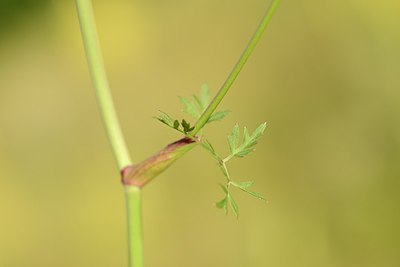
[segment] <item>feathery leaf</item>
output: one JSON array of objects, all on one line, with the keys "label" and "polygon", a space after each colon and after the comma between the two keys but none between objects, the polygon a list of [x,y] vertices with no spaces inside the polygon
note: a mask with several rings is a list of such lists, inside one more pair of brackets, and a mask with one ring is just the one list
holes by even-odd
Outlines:
[{"label": "feathery leaf", "polygon": [[196,106],[194,102],[187,99],[181,96],[179,98],[181,103],[184,105],[184,109],[183,111],[191,116],[196,119],[197,119],[200,117],[200,113]]},{"label": "feathery leaf", "polygon": [[200,142],[201,146],[204,148],[215,157],[218,159],[220,159],[216,152],[214,148],[208,140],[205,140]]},{"label": "feathery leaf", "polygon": [[224,210],[226,214],[228,213],[227,204],[227,197],[224,197],[224,198],[216,203],[215,202],[216,207],[220,209],[224,209]]},{"label": "feathery leaf", "polygon": [[232,181],[231,180],[231,184],[236,187],[243,189],[246,189],[250,187],[254,184],[254,181],[237,182]]},{"label": "feathery leaf", "polygon": [[235,214],[238,219],[239,215],[239,209],[237,204],[232,195],[228,192],[227,194],[229,201],[231,205],[231,207]]},{"label": "feathery leaf", "polygon": [[225,110],[223,111],[218,111],[212,114],[207,122],[208,123],[214,122],[215,121],[219,121],[221,120],[231,112],[230,110]]},{"label": "feathery leaf", "polygon": [[234,154],[236,151],[239,141],[239,126],[240,125],[236,124],[229,135],[228,136],[228,141],[231,153]]},{"label": "feathery leaf", "polygon": [[203,107],[202,108],[204,111],[208,105],[210,101],[210,94],[208,84],[204,83],[201,86],[200,95],[200,99]]},{"label": "feathery leaf", "polygon": [[265,198],[258,193],[248,189],[250,187],[255,183],[253,181],[237,182],[231,181],[230,183],[234,186],[251,195],[261,200],[265,200]]},{"label": "feathery leaf", "polygon": [[259,138],[261,137],[264,132],[266,128],[266,123],[262,123],[252,134],[249,134],[248,130],[245,126],[243,132],[243,140],[241,145],[240,146],[238,145],[239,141],[239,126],[236,124],[228,137],[228,141],[231,152],[231,156],[229,158],[233,157],[234,156],[239,157],[243,157],[254,151],[254,147],[257,143]]}]

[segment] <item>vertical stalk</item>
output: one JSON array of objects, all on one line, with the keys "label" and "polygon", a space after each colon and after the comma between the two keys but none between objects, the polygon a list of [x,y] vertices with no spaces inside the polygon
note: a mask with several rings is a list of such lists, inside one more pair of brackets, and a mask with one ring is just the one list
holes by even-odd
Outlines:
[{"label": "vertical stalk", "polygon": [[128,235],[129,267],[143,267],[143,259],[142,232],[142,228],[141,199],[142,201],[141,193],[141,189],[135,186],[125,186],[126,205],[127,209],[128,225]]},{"label": "vertical stalk", "polygon": [[[92,82],[96,93],[97,101],[104,125],[118,166],[122,172],[125,167],[133,165],[122,133],[114,106],[103,62],[99,43],[97,35],[95,22],[91,0],[76,0],[76,5],[80,24],[81,32]],[[141,189],[133,186],[125,186],[128,225],[129,263],[129,267],[143,267],[142,233],[141,220],[142,220],[141,211]]]},{"label": "vertical stalk", "polygon": [[92,81],[95,91],[99,108],[107,134],[113,150],[113,152],[120,170],[124,167],[132,164],[119,123],[113,102],[104,66],[98,39],[91,0],[76,0],[76,4],[78,13],[82,37],[86,53],[87,60]]}]

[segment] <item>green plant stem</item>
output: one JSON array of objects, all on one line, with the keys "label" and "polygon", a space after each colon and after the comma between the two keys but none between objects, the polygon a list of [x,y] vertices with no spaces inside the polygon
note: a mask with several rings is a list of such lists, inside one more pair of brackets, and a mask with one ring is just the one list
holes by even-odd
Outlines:
[{"label": "green plant stem", "polygon": [[[101,51],[97,35],[91,0],[76,0],[76,3],[83,41],[90,73],[97,99],[98,104],[110,143],[119,168],[121,171],[132,164],[119,123],[113,102],[101,54]],[[135,186],[125,186],[128,225],[129,263],[129,267],[143,267],[142,231],[141,222],[142,221],[141,208],[141,189]]]},{"label": "green plant stem", "polygon": [[142,232],[142,208],[141,199],[142,201],[141,193],[141,189],[135,186],[125,186],[126,205],[127,209],[128,229],[128,240],[129,262],[129,267],[143,267],[143,257]]},{"label": "green plant stem", "polygon": [[82,37],[86,53],[87,60],[92,81],[95,91],[99,107],[109,140],[111,144],[119,169],[122,170],[123,168],[132,164],[119,123],[113,102],[101,54],[101,51],[97,35],[91,0],[76,0],[76,4],[78,13]]},{"label": "green plant stem", "polygon": [[197,121],[194,129],[189,133],[193,136],[197,134],[204,126],[219,104],[227,93],[240,72],[259,41],[262,35],[270,21],[274,13],[277,8],[280,1],[278,0],[273,0],[270,5],[260,23],[258,27],[244,51],[238,61],[220,89],[207,108],[201,115]]}]

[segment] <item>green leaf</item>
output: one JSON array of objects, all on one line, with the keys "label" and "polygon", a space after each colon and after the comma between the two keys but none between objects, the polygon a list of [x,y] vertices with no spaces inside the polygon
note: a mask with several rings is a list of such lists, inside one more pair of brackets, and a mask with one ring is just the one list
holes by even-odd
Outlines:
[{"label": "green leaf", "polygon": [[[258,139],[261,137],[264,132],[266,128],[266,123],[263,123],[250,135],[247,128],[245,127],[244,126],[243,135],[243,142],[239,147],[235,147],[232,151],[232,144],[230,143],[236,144],[238,144],[231,141],[229,141],[231,152],[232,155],[238,157],[243,157],[254,151],[254,147],[257,143]],[[228,140],[233,138],[233,132],[235,132],[239,130],[235,128],[237,125],[235,125],[234,130],[232,130],[232,132],[228,138]],[[237,132],[237,138],[239,138],[239,134]]]},{"label": "green leaf", "polygon": [[266,199],[258,193],[253,191],[249,190],[242,189],[243,191],[261,200],[266,201]]},{"label": "green leaf", "polygon": [[261,124],[253,133],[252,132],[251,139],[255,140],[259,139],[264,132],[266,128],[266,123]]},{"label": "green leaf", "polygon": [[220,111],[216,112],[210,116],[209,120],[206,122],[209,123],[216,121],[220,121],[221,120],[231,112],[230,110],[226,110],[224,111]]},{"label": "green leaf", "polygon": [[204,106],[204,103],[202,103],[201,99],[197,98],[199,97],[195,95],[193,95],[193,97],[199,107],[202,112],[207,106]]},{"label": "green leaf", "polygon": [[237,182],[236,182],[232,181],[231,182],[232,185],[241,189],[245,189],[251,187],[254,183],[254,181]]},{"label": "green leaf", "polygon": [[201,146],[204,148],[215,157],[219,158],[214,148],[208,140],[203,140],[205,141],[200,142]]},{"label": "green leaf", "polygon": [[224,209],[226,214],[227,214],[228,211],[227,206],[227,197],[224,197],[224,198],[216,203],[215,202],[216,207],[220,209]]},{"label": "green leaf", "polygon": [[182,124],[183,130],[185,133],[188,133],[194,129],[194,127],[192,127],[191,128],[190,123],[189,124],[186,120],[182,119],[181,126]]},{"label": "green leaf", "polygon": [[173,124],[173,128],[176,129],[178,129],[180,125],[179,121],[177,120],[175,120]]},{"label": "green leaf", "polygon": [[193,97],[195,101],[199,107],[201,111],[201,112],[205,111],[209,103],[209,92],[208,85],[206,84],[202,84],[201,86],[200,97],[196,96],[198,95],[193,95]]},{"label": "green leaf", "polygon": [[214,155],[215,153],[215,151],[211,144],[207,141],[209,140],[205,140],[200,143],[203,148],[204,148],[209,152]]},{"label": "green leaf", "polygon": [[166,113],[162,111],[159,112],[163,113],[158,117],[154,117],[157,119],[167,125],[171,126],[173,121],[173,119]]},{"label": "green leaf", "polygon": [[189,100],[185,98],[180,96],[179,98],[181,102],[184,106],[184,112],[188,114],[196,119],[197,119],[200,117],[200,113],[195,104],[193,101],[189,101]]},{"label": "green leaf", "polygon": [[201,85],[200,98],[202,105],[203,112],[205,110],[208,105],[210,100],[210,96],[208,84],[204,83]]},{"label": "green leaf", "polygon": [[228,192],[227,196],[228,196],[229,201],[231,205],[231,207],[235,214],[238,219],[239,215],[239,210],[238,206],[236,202],[230,193]]},{"label": "green leaf", "polygon": [[248,143],[250,139],[250,135],[249,135],[247,127],[244,127],[243,142],[244,143]]},{"label": "green leaf", "polygon": [[171,127],[171,126],[168,121],[164,118],[160,116],[161,117],[153,117],[162,123],[166,125]]},{"label": "green leaf", "polygon": [[230,183],[234,186],[251,195],[261,200],[265,200],[265,198],[258,193],[248,189],[250,187],[255,183],[253,181],[237,182],[231,181]]},{"label": "green leaf", "polygon": [[244,149],[236,153],[235,156],[242,158],[243,157],[254,151],[254,149],[252,148],[248,148],[250,149]]},{"label": "green leaf", "polygon": [[187,122],[185,121],[187,120],[182,119],[181,124],[184,129],[185,130],[189,128],[190,126],[191,125]]},{"label": "green leaf", "polygon": [[180,124],[178,120],[175,120],[169,116],[169,115],[164,112],[160,111],[162,114],[155,118],[164,124],[182,133],[184,133],[183,131],[179,129]]},{"label": "green leaf", "polygon": [[228,136],[228,141],[231,153],[234,154],[235,154],[239,141],[239,126],[237,123],[233,128],[231,132]]},{"label": "green leaf", "polygon": [[[191,116],[196,119],[200,118],[201,114],[206,110],[208,106],[210,101],[210,97],[209,90],[207,84],[202,84],[200,92],[200,96],[194,95],[193,96],[194,101],[188,99],[184,97],[179,96],[180,102],[184,105],[184,109],[183,111]],[[226,110],[224,111],[218,111],[211,115],[207,122],[208,123],[221,120],[227,115],[231,112]]]}]

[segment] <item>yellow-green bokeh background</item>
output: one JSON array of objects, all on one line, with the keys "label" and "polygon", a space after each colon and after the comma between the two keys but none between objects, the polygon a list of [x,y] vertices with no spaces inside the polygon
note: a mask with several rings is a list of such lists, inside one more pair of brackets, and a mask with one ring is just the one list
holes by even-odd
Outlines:
[{"label": "yellow-green bokeh background", "polygon": [[[304,0],[283,2],[262,40],[221,106],[234,111],[225,121],[208,126],[207,136],[223,154],[227,152],[226,136],[235,122],[253,128],[263,121],[268,121],[268,128],[255,153],[242,160],[235,160],[229,166],[237,180],[255,179],[257,190],[269,199],[268,205],[240,193],[235,193],[242,212],[239,221],[214,208],[213,203],[223,196],[217,184],[224,181],[212,159],[198,147],[144,189],[144,229],[146,266],[317,267],[400,266],[400,23],[400,2],[363,0],[333,1]],[[91,267],[126,266],[126,235],[123,193],[118,174],[97,110],[85,60],[73,1],[2,1],[0,5],[0,267]],[[208,82],[214,93],[229,72],[255,28],[269,1],[254,0],[204,1],[97,1],[94,5],[104,58],[117,109],[134,161],[139,161],[179,136],[151,118],[161,109],[180,117],[178,95],[188,96],[199,90],[201,83]]]}]

